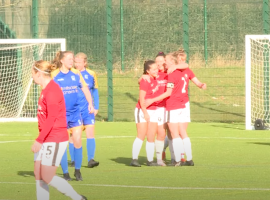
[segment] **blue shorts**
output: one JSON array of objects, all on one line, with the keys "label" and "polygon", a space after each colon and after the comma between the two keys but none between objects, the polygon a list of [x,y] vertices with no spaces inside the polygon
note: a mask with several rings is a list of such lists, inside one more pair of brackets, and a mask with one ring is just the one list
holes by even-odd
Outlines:
[{"label": "blue shorts", "polygon": [[66,116],[67,120],[67,129],[70,129],[76,127],[81,127],[83,125],[82,122],[82,118],[79,110],[77,111],[76,112]]},{"label": "blue shorts", "polygon": [[88,109],[84,109],[84,111],[83,109],[81,113],[83,124],[84,126],[89,125],[94,125],[95,123],[95,118],[94,113],[89,113]]}]

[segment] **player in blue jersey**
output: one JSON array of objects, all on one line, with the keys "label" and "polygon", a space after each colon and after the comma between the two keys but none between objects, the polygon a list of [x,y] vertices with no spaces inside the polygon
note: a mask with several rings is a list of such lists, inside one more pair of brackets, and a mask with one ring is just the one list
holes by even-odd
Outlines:
[{"label": "player in blue jersey", "polygon": [[[75,171],[74,175],[77,181],[82,180],[80,169],[82,164],[82,144],[81,140],[82,128],[82,120],[80,112],[80,108],[78,102],[80,88],[83,93],[84,93],[85,97],[89,103],[88,106],[88,112],[95,112],[92,103],[92,99],[91,94],[80,72],[73,68],[74,61],[74,57],[73,52],[69,51],[58,51],[55,58],[52,63],[55,65],[55,70],[51,73],[54,80],[61,88],[63,92],[65,100],[66,112],[67,124],[67,128],[72,131],[72,136],[74,143],[74,153],[75,167]],[[67,153],[65,152],[61,162],[61,166],[63,170],[64,178],[67,180],[71,180],[68,172],[68,168]]]},{"label": "player in blue jersey", "polygon": [[96,146],[94,135],[95,116],[96,116],[97,112],[98,114],[99,104],[98,85],[96,73],[93,71],[87,68],[87,55],[81,52],[75,55],[75,65],[76,69],[80,71],[91,93],[91,95],[93,100],[94,108],[94,113],[91,113],[87,112],[88,103],[85,97],[81,91],[79,94],[80,97],[79,102],[81,110],[81,114],[87,138],[87,146],[88,164],[88,168],[92,168],[99,165],[99,162],[95,161],[94,158]]}]

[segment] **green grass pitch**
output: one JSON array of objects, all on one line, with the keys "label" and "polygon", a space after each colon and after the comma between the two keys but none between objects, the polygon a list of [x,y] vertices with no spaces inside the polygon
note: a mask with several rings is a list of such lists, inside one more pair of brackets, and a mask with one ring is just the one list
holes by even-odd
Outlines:
[{"label": "green grass pitch", "polygon": [[[163,200],[170,199],[198,199],[202,200],[221,199],[251,199],[270,199],[270,182],[269,178],[270,170],[270,136],[268,131],[244,131],[244,124],[208,123],[190,123],[188,131],[192,144],[194,167],[146,167],[146,161],[145,142],[142,148],[139,159],[143,167],[139,168],[130,167],[132,145],[136,134],[135,123],[127,122],[97,122],[96,127],[96,140],[97,146],[95,159],[100,161],[100,166],[92,169],[86,167],[87,162],[85,133],[83,136],[84,152],[82,174],[84,181],[80,182],[72,181],[70,182],[77,191],[90,199],[111,200],[159,199]],[[35,199],[35,180],[33,174],[33,154],[30,150],[33,142],[37,135],[37,123],[0,123],[0,200],[30,200]],[[61,200],[69,199],[50,187],[51,199]],[[69,168],[69,172],[73,178],[74,168]],[[170,156],[167,148],[167,159],[169,162]],[[57,172],[62,177],[60,167]]]}]

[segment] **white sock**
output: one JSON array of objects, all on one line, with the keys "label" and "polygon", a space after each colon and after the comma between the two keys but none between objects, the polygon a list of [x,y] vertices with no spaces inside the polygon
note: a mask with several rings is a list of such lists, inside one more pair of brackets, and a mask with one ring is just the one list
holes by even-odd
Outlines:
[{"label": "white sock", "polygon": [[64,179],[57,176],[54,176],[52,180],[49,184],[50,185],[55,188],[60,192],[65,195],[69,197],[73,200],[80,200],[82,199],[81,195],[78,194],[68,182]]},{"label": "white sock", "polygon": [[143,142],[141,139],[137,138],[136,138],[133,144],[132,153],[132,158],[134,159],[138,159],[139,154],[142,146]]},{"label": "white sock", "polygon": [[37,200],[49,200],[49,188],[47,184],[42,180],[36,180],[36,190]]},{"label": "white sock", "polygon": [[171,159],[175,160],[174,150],[173,149],[172,140],[168,139],[169,147],[170,152],[171,156]]},{"label": "white sock", "polygon": [[192,160],[192,153],[191,146],[191,142],[189,137],[188,137],[184,139],[183,140],[184,147],[186,154],[187,158],[187,162],[188,161]]},{"label": "white sock", "polygon": [[180,140],[182,145],[180,147],[180,151],[181,159],[183,154],[184,156],[185,151],[183,141],[181,137]]},{"label": "white sock", "polygon": [[172,140],[174,153],[175,155],[175,160],[176,162],[180,162],[181,156],[181,148],[183,148],[182,145],[183,147],[183,143],[181,139],[182,138],[176,138]]},{"label": "white sock", "polygon": [[156,152],[156,156],[157,160],[162,160],[162,153],[164,146],[164,141],[162,141],[156,140],[155,142]]},{"label": "white sock", "polygon": [[164,142],[164,147],[163,151],[165,152],[167,147],[169,146],[169,140],[167,136],[166,135]]},{"label": "white sock", "polygon": [[154,142],[151,142],[151,143],[147,141],[146,143],[146,147],[147,159],[149,162],[152,162],[154,158],[155,146]]}]

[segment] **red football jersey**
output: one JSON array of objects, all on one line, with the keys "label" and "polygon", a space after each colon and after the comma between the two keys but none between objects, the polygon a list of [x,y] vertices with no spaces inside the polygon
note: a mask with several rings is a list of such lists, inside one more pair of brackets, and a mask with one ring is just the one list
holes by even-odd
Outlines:
[{"label": "red football jersey", "polygon": [[42,90],[38,103],[38,111],[37,115],[38,121],[39,135],[36,140],[41,143],[48,142],[57,142],[57,143],[61,142],[68,141],[68,137],[66,117],[66,111],[64,97],[63,93],[59,85],[52,80],[51,80],[44,90]]},{"label": "red football jersey", "polygon": [[[168,77],[167,73],[162,72],[158,72],[158,75],[156,79],[158,84],[159,90],[158,88],[157,95],[158,96],[159,96],[165,92],[166,90],[167,83],[168,79]],[[166,99],[164,99],[158,102],[157,103],[157,107],[165,107],[166,103]]]},{"label": "red football jersey", "polygon": [[[157,97],[157,92],[159,89],[158,84],[156,79],[152,78],[150,78],[150,83],[147,81],[143,79],[140,82],[140,90],[142,90],[146,92],[145,100],[146,99],[151,99],[155,97]],[[156,109],[156,105],[158,104],[154,103],[147,107],[148,110],[154,110]],[[139,100],[136,106],[137,108],[141,108],[140,103],[140,101]]]},{"label": "red football jersey", "polygon": [[184,103],[185,103],[189,102],[189,98],[188,91],[189,80],[193,79],[195,76],[195,75],[191,69],[188,68],[186,69],[181,70],[183,74],[182,78],[181,78],[184,83],[184,88],[185,88],[183,93],[184,97],[183,95]]},{"label": "red football jersey", "polygon": [[167,87],[173,88],[171,96],[167,99],[166,104],[166,110],[174,110],[182,108],[185,108],[184,98],[185,92],[185,85],[183,79],[183,72],[182,74],[181,70],[175,70],[175,71],[168,75],[168,80]]}]

